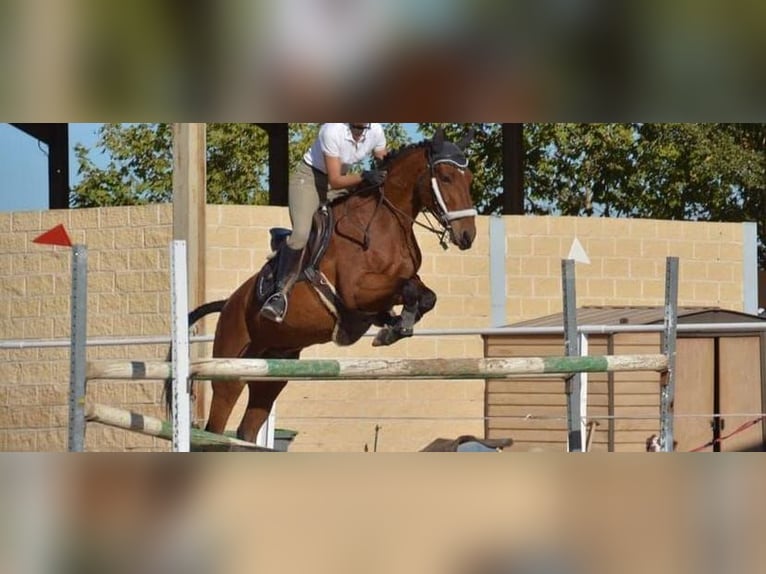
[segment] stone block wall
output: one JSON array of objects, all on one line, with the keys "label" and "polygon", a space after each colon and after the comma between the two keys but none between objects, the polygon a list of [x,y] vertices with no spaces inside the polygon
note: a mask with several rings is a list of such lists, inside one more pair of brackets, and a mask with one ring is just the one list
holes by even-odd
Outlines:
[{"label": "stone block wall", "polygon": [[[88,338],[169,334],[169,245],[172,223],[170,206],[152,206],[8,213],[0,215],[0,339],[67,339],[70,335],[71,249],[35,244],[32,239],[58,224],[64,224],[74,244],[85,244],[88,248]],[[69,348],[0,349],[0,451],[64,451],[67,447],[69,372]],[[156,382],[96,382],[89,384],[87,399],[148,414],[161,415],[161,386]],[[163,441],[90,423],[86,435],[86,447],[88,451],[168,450]],[[88,359],[164,358],[168,347],[161,345],[89,347]]]},{"label": "stone block wall", "polygon": [[[489,280],[491,243],[500,241],[505,252],[506,324],[561,311],[560,260],[565,257],[575,236],[591,258],[591,265],[577,265],[577,292],[579,305],[659,305],[663,302],[665,256],[678,255],[681,261],[680,304],[707,305],[740,310],[743,304],[743,225],[731,223],[701,223],[592,218],[503,216],[504,234],[493,237],[489,217],[479,217],[477,241],[471,251],[443,250],[435,237],[419,229],[417,233],[424,257],[421,277],[438,293],[437,307],[420,322],[420,329],[482,328],[490,326],[492,301]],[[62,222],[75,241],[89,246],[88,337],[123,337],[170,334],[169,245],[172,233],[172,206],[171,205],[0,214],[0,339],[69,338],[70,250],[31,243],[34,237]],[[277,402],[277,426],[299,431],[290,450],[359,452],[374,447],[376,432],[378,451],[417,451],[435,438],[483,433],[484,381],[414,381],[291,382]],[[62,451],[66,449],[69,354],[65,348],[0,350],[0,450]],[[207,206],[206,301],[225,297],[263,264],[269,252],[269,227],[290,225],[286,207]],[[393,357],[419,358],[478,357],[484,353],[480,336],[417,336],[384,349],[372,348],[368,336],[352,347],[340,348],[329,343],[305,350],[303,357]],[[96,382],[89,386],[90,400],[162,417],[161,386],[156,382]],[[166,442],[89,423],[87,435],[87,450],[168,450]],[[89,359],[164,359],[168,349],[164,344],[123,347],[91,347]],[[215,316],[202,323],[198,333],[213,334]],[[202,392],[202,403],[209,401],[209,392]],[[229,426],[236,428],[238,411]]]},{"label": "stone block wall", "polygon": [[577,238],[590,258],[590,264],[578,264],[576,268],[578,305],[661,305],[664,300],[665,257],[678,256],[680,265],[679,303],[690,306],[717,306],[734,310],[742,310],[744,297],[743,278],[743,225],[730,223],[690,222],[626,219],[559,217],[505,217],[506,249],[507,322],[512,323],[562,311],[561,288],[561,259],[567,257],[573,240]]}]

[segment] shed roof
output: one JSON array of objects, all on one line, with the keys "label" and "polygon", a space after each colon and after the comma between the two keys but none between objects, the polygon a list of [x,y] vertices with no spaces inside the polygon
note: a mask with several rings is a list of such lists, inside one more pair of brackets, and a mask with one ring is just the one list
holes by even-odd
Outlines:
[{"label": "shed roof", "polygon": [[[661,324],[664,319],[664,306],[584,306],[576,309],[577,325],[618,325],[625,324],[640,325]],[[678,323],[719,323],[762,322],[765,318],[737,311],[723,309],[716,307],[678,307]],[[507,325],[511,327],[557,327],[563,325],[563,312]]]}]

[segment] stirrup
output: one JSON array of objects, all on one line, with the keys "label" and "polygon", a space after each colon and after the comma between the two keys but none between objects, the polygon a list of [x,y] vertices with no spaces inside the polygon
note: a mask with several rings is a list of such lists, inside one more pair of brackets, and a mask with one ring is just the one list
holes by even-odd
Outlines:
[{"label": "stirrup", "polygon": [[259,313],[266,318],[277,323],[283,322],[287,309],[288,304],[286,294],[278,292],[271,295],[264,303]]}]

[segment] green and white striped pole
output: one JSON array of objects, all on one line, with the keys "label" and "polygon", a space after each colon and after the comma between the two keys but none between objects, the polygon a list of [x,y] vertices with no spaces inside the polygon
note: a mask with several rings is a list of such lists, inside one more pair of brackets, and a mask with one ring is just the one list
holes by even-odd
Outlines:
[{"label": "green and white striped pole", "polygon": [[[667,358],[661,354],[625,355],[493,358],[428,359],[388,359],[382,358],[352,359],[204,359],[193,361],[190,366],[190,377],[194,380],[234,380],[238,379],[263,380],[292,379],[297,380],[368,380],[422,378],[427,379],[500,379],[529,374],[568,374],[578,372],[649,371],[663,372],[667,366]],[[130,380],[164,379],[172,375],[171,364],[160,361],[93,361],[88,364],[88,378],[97,379]]]}]

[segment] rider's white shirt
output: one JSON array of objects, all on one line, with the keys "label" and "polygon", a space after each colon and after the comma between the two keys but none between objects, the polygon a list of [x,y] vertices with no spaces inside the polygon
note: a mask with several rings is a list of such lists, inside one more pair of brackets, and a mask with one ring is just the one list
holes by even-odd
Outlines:
[{"label": "rider's white shirt", "polygon": [[341,174],[347,173],[350,167],[368,157],[375,151],[379,151],[386,148],[386,140],[382,125],[378,123],[370,123],[370,127],[365,131],[359,141],[354,140],[349,127],[347,123],[325,123],[321,127],[317,138],[312,146],[306,153],[303,158],[306,163],[326,174],[325,154],[330,157],[338,157],[341,162]]}]

